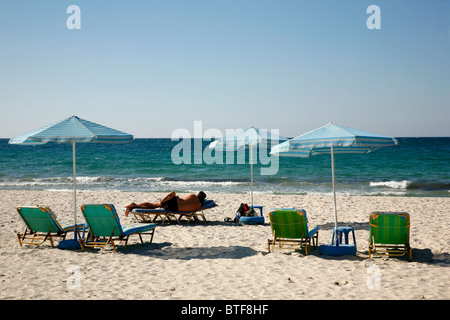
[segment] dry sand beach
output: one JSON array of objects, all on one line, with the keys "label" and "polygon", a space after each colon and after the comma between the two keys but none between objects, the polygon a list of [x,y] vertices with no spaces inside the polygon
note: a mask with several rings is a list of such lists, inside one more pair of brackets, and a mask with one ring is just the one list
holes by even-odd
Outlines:
[{"label": "dry sand beach", "polygon": [[[172,299],[207,300],[211,299],[284,300],[323,299],[327,300],[372,299],[442,300],[450,298],[450,221],[448,217],[450,199],[426,197],[337,196],[339,225],[354,226],[358,251],[357,256],[330,257],[321,255],[315,249],[306,257],[304,251],[282,250],[267,254],[267,240],[271,235],[267,214],[269,209],[275,207],[293,207],[306,209],[311,225],[319,225],[319,245],[331,242],[333,223],[333,210],[332,197],[325,195],[310,196],[255,194],[255,204],[264,205],[265,225],[242,226],[223,221],[225,217],[232,217],[241,202],[248,202],[248,195],[212,193],[205,190],[209,199],[214,199],[219,206],[205,212],[208,222],[157,225],[152,245],[141,246],[137,237],[133,238],[125,251],[119,246],[118,254],[113,252],[112,247],[99,250],[62,250],[48,245],[20,247],[15,234],[23,231],[24,225],[16,211],[16,206],[46,205],[51,207],[61,221],[73,219],[72,192],[38,191],[0,191],[0,284],[0,300],[83,299]],[[384,257],[368,258],[368,218],[371,211],[407,211],[411,218],[411,245],[413,249],[413,262],[408,262],[406,257]],[[115,192],[78,192],[78,205],[89,203],[112,203],[120,210],[122,223],[131,221],[131,217],[125,218],[120,209],[129,203],[153,200],[164,195],[156,193]],[[80,271],[79,282],[74,282],[71,273],[74,268]]]}]

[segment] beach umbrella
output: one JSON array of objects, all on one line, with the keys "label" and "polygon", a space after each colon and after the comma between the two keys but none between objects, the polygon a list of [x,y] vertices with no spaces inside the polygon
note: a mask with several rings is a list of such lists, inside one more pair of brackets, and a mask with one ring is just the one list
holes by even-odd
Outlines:
[{"label": "beach umbrella", "polygon": [[238,129],[233,133],[216,140],[209,144],[209,148],[224,151],[236,151],[242,149],[249,149],[251,172],[251,206],[253,207],[253,150],[255,146],[265,147],[270,146],[272,142],[286,141],[288,139],[263,129],[259,129],[252,126],[244,130]]},{"label": "beach umbrella", "polygon": [[[50,142],[61,143],[72,143],[73,171],[73,186],[74,208],[74,221],[76,226],[77,221],[76,189],[76,143],[126,143],[131,142],[134,138],[132,135],[104,126],[82,119],[76,116],[71,117],[30,132],[14,137],[9,140],[9,144],[26,145],[38,145]],[[74,232],[74,241],[67,240],[64,246],[75,248],[79,246],[77,239],[77,232]]]},{"label": "beach umbrella", "polygon": [[277,154],[281,156],[298,157],[307,157],[324,154],[331,154],[332,180],[334,207],[335,230],[337,230],[337,211],[336,202],[335,181],[334,154],[341,153],[368,153],[383,147],[398,145],[398,141],[394,138],[347,127],[340,126],[330,123],[324,126],[301,135],[275,146],[271,150],[271,154]]}]

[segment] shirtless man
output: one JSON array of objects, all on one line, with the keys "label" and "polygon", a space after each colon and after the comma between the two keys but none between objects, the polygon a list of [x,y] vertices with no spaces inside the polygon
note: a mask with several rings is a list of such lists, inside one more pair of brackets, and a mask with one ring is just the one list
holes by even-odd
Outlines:
[{"label": "shirtless man", "polygon": [[202,191],[199,192],[198,195],[190,194],[184,197],[178,197],[174,191],[172,191],[160,201],[151,203],[149,202],[139,203],[141,204],[132,203],[126,207],[125,216],[128,216],[131,210],[138,208],[148,209],[163,208],[170,211],[175,211],[188,212],[195,211],[201,208],[202,204],[206,197],[206,194]]}]

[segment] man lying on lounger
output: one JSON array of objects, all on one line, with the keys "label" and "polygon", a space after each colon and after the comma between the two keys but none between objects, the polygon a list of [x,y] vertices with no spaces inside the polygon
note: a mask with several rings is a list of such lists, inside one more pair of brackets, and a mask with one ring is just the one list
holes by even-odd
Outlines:
[{"label": "man lying on lounger", "polygon": [[178,197],[174,191],[172,191],[160,201],[151,203],[149,202],[139,203],[141,204],[132,203],[126,207],[125,216],[129,215],[130,211],[136,208],[148,209],[163,208],[166,210],[174,212],[176,211],[185,212],[190,212],[198,210],[201,208],[203,202],[206,198],[206,194],[202,191],[199,192],[198,195],[190,194],[184,197]]}]

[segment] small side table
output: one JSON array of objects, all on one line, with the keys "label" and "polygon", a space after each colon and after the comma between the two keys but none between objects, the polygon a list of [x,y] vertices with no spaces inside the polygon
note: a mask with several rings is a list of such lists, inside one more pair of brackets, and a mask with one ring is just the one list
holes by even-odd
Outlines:
[{"label": "small side table", "polygon": [[356,247],[356,240],[354,231],[353,227],[338,227],[336,233],[336,229],[333,229],[332,242],[333,243],[337,242],[341,244],[343,244],[342,239],[343,233],[345,236],[345,244],[349,244],[349,234],[351,231],[353,238],[353,242]]},{"label": "small side table", "polygon": [[249,206],[254,209],[258,209],[260,212],[260,216],[263,216],[263,206]]},{"label": "small side table", "polygon": [[[325,255],[335,256],[352,255],[356,255],[357,253],[356,245],[356,241],[353,227],[338,227],[337,230],[333,228],[332,242],[331,244],[319,245],[319,253]],[[349,233],[352,232],[354,244],[349,244]],[[345,243],[342,243],[342,237],[345,233]]]},{"label": "small side table", "polygon": [[257,209],[259,210],[260,215],[247,217],[248,216],[239,216],[239,223],[242,225],[251,225],[264,224],[263,207],[264,206],[250,206],[250,208]]}]

